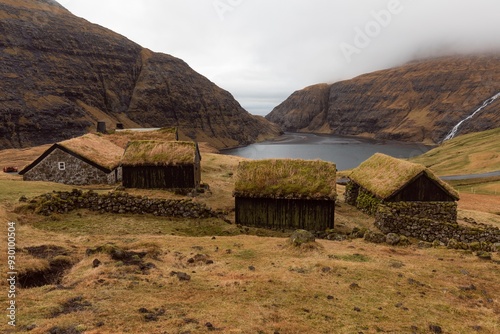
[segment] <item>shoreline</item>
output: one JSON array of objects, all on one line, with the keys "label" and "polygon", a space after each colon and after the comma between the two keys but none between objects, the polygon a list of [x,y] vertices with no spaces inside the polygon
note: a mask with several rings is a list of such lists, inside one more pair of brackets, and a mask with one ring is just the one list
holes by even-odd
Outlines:
[{"label": "shoreline", "polygon": [[285,133],[277,137],[252,144],[228,148],[219,150],[222,152],[246,147],[253,145],[274,145],[281,144],[285,145],[302,144],[350,144],[363,143],[377,145],[397,145],[406,146],[404,145],[412,146],[416,145],[424,147],[429,150],[438,146],[437,144],[431,145],[415,142],[407,142],[392,140],[387,140],[375,139],[366,137],[350,135],[325,134],[317,133],[292,132],[285,132]]}]

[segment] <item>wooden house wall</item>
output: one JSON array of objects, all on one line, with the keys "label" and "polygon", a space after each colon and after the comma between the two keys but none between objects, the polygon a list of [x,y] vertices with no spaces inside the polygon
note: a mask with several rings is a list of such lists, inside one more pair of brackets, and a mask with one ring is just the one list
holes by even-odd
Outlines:
[{"label": "wooden house wall", "polygon": [[201,157],[197,148],[195,159],[194,168],[194,180],[197,188],[201,183]]},{"label": "wooden house wall", "polygon": [[[199,185],[200,177],[196,172],[195,165],[185,165],[183,166],[139,166],[137,167],[123,166],[122,175],[123,186],[127,188],[141,188],[145,189],[166,188],[195,188]],[[198,165],[198,170],[200,169]]]},{"label": "wooden house wall", "polygon": [[386,201],[393,202],[403,201],[414,202],[422,201],[441,202],[452,202],[456,200],[444,189],[440,186],[434,181],[429,178],[424,174],[422,174]]},{"label": "wooden house wall", "polygon": [[236,197],[235,204],[236,223],[242,225],[276,229],[303,229],[311,231],[322,231],[334,227],[334,218],[335,202],[326,200],[303,200],[281,199],[257,198]]}]

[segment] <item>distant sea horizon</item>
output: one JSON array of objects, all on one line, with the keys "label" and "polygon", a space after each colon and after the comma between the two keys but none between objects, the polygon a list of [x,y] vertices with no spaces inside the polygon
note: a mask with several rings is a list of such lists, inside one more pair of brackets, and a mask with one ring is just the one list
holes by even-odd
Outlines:
[{"label": "distant sea horizon", "polygon": [[335,163],[338,170],[348,170],[356,167],[375,153],[383,153],[397,158],[408,159],[425,153],[434,147],[418,143],[411,143],[391,141],[386,141],[346,136],[315,134],[305,133],[287,133],[275,139],[232,149],[222,150],[221,153],[227,155],[232,155],[252,159],[292,158],[297,159],[314,160],[318,159]]}]

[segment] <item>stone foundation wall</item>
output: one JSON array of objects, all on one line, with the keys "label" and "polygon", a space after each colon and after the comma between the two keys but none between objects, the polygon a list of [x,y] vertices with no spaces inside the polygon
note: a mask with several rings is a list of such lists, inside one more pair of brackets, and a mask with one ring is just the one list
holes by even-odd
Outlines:
[{"label": "stone foundation wall", "polygon": [[345,197],[346,203],[355,206],[360,210],[375,217],[375,226],[385,234],[394,233],[430,242],[438,241],[447,244],[464,243],[462,244],[485,243],[495,244],[500,242],[500,229],[492,226],[482,224],[472,227],[457,225],[457,202],[384,202],[379,200],[355,183],[351,182],[346,186]]},{"label": "stone foundation wall", "polygon": [[354,206],[364,213],[371,215],[375,215],[378,206],[381,202],[381,200],[377,198],[368,191],[357,184],[353,182],[349,182],[346,187],[344,197],[345,195],[345,202],[350,205]]},{"label": "stone foundation wall", "polygon": [[384,203],[379,205],[375,217],[375,224],[383,233],[395,233],[429,242],[438,241],[448,244],[452,240],[464,243],[484,242],[491,243],[496,243],[500,242],[500,229],[492,226],[484,225],[479,225],[476,227],[461,226],[456,223],[457,215],[457,204],[453,202],[398,202],[394,203]]},{"label": "stone foundation wall", "polygon": [[346,203],[353,206],[356,206],[356,201],[358,197],[360,188],[359,185],[356,184],[351,181],[349,182],[348,182],[346,186],[344,195]]},{"label": "stone foundation wall", "polygon": [[382,201],[363,188],[358,189],[358,197],[357,195],[355,206],[361,211],[369,215],[374,216],[377,211],[379,205]]},{"label": "stone foundation wall", "polygon": [[123,214],[127,213],[142,214],[152,214],[158,216],[193,218],[202,218],[219,217],[220,215],[204,205],[200,203],[196,203],[189,199],[174,200],[158,199],[150,199],[146,197],[134,196],[124,192],[113,192],[101,195],[91,191],[85,192],[78,190],[74,190],[71,192],[55,192],[43,195],[30,202],[37,213],[44,215],[50,215],[53,213],[67,213],[73,210],[80,209],[87,209],[104,213],[114,213]]},{"label": "stone foundation wall", "polygon": [[377,210],[375,210],[375,214],[376,214],[382,211],[387,214],[389,213],[397,217],[404,216],[420,219],[427,219],[445,222],[456,223],[457,219],[457,202],[385,202],[378,205]]}]

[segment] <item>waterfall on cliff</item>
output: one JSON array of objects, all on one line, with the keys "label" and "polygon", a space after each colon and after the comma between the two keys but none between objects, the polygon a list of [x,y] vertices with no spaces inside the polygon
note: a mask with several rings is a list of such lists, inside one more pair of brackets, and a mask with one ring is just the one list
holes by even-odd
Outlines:
[{"label": "waterfall on cliff", "polygon": [[456,125],[453,128],[443,140],[443,142],[454,138],[462,124],[470,119],[471,119],[485,108],[490,105],[497,99],[500,97],[500,92],[483,102],[482,106],[480,107],[476,110],[470,115],[464,119],[462,120]]}]

